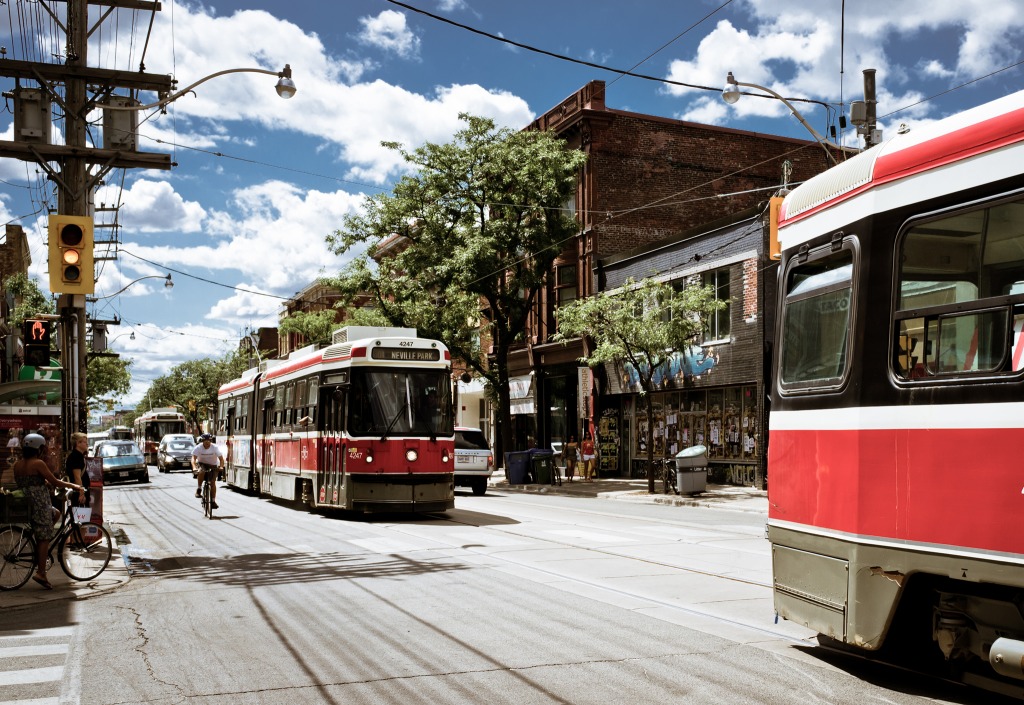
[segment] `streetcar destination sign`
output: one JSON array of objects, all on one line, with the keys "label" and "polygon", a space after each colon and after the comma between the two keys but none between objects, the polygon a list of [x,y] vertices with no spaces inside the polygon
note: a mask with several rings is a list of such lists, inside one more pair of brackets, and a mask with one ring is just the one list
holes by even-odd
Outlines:
[{"label": "streetcar destination sign", "polygon": [[371,358],[379,360],[408,361],[418,362],[437,361],[440,359],[440,351],[436,349],[414,349],[382,347],[372,347]]}]

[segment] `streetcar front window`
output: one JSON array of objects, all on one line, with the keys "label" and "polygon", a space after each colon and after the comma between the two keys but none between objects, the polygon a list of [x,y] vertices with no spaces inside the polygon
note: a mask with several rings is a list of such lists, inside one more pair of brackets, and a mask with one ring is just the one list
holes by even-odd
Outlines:
[{"label": "streetcar front window", "polygon": [[353,370],[348,396],[347,430],[351,436],[451,436],[453,427],[451,389],[448,375],[442,371],[374,370]]},{"label": "streetcar front window", "polygon": [[847,364],[852,295],[853,255],[852,250],[844,249],[794,265],[788,272],[784,302],[780,378],[784,389],[833,387],[842,381]]}]

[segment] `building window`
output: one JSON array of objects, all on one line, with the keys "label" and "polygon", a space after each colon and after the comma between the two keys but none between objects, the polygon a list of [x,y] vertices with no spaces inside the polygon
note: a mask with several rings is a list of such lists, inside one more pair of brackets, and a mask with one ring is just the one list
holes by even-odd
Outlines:
[{"label": "building window", "polygon": [[706,341],[725,340],[729,338],[731,330],[730,323],[731,319],[730,286],[729,282],[730,272],[728,268],[705,272],[702,276],[702,285],[714,287],[716,300],[726,303],[725,307],[712,313],[709,319],[709,329],[706,335]]}]

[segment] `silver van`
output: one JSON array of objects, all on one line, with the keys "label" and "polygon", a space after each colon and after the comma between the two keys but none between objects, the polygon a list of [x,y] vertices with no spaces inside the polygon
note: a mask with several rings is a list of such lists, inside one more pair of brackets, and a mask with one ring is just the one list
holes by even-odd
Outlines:
[{"label": "silver van", "polygon": [[494,467],[493,455],[486,438],[481,430],[477,428],[455,427],[455,461],[454,466],[455,486],[470,487],[474,495],[479,496],[484,495],[488,486],[488,481],[493,473]]}]

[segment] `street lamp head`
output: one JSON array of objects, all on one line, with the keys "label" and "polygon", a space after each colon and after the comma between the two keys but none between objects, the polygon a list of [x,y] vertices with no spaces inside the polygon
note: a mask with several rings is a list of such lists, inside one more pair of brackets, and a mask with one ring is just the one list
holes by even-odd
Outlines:
[{"label": "street lamp head", "polygon": [[292,75],[290,65],[286,64],[284,68],[279,74],[279,80],[276,85],[275,88],[279,96],[285,99],[289,99],[293,97],[297,91],[297,89],[291,77]]},{"label": "street lamp head", "polygon": [[722,93],[722,97],[725,102],[729,104],[734,104],[740,99],[741,95],[738,84],[731,71],[727,76],[727,83]]},{"label": "street lamp head", "polygon": [[169,272],[165,279],[164,288],[167,289],[172,289],[174,285],[172,278]]}]

